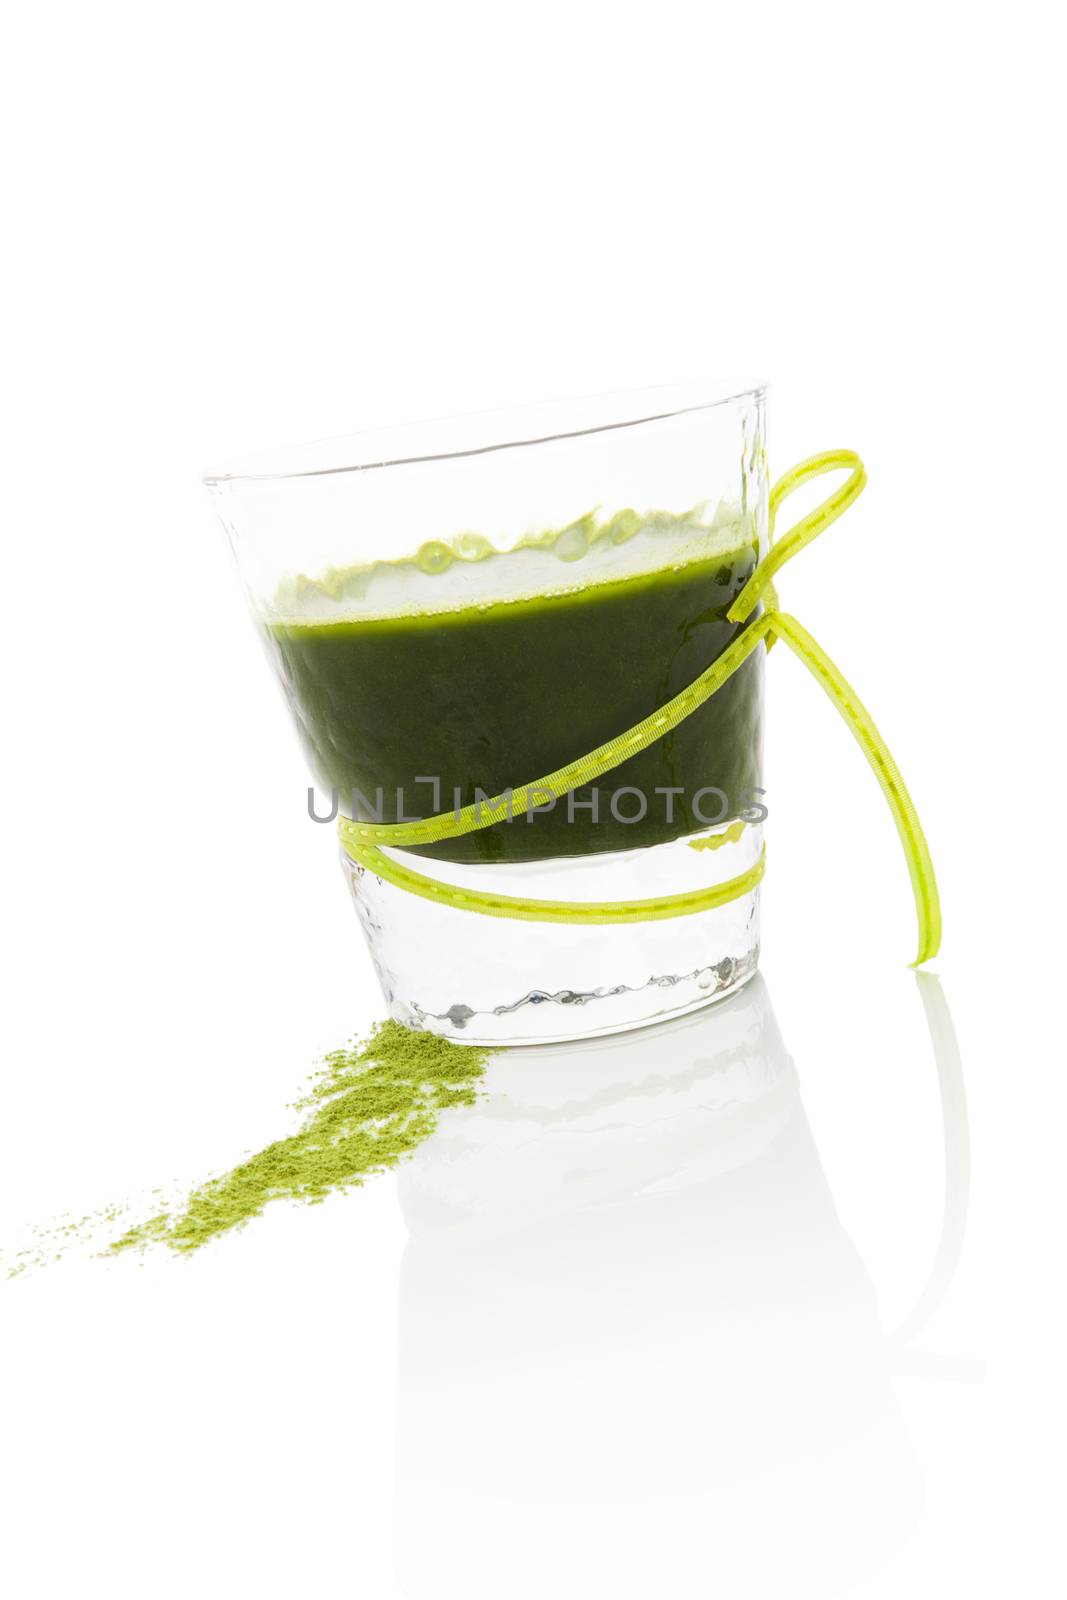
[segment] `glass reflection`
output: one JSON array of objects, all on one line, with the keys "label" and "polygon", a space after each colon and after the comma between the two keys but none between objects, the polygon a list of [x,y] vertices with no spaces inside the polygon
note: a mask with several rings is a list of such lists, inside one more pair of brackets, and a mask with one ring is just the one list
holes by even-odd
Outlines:
[{"label": "glass reflection", "polygon": [[867,1270],[840,1224],[762,977],[727,1002],[673,1023],[616,1038],[512,1051],[492,1062],[485,1101],[452,1117],[401,1172],[398,1192],[409,1231],[400,1288],[396,1526],[398,1574],[410,1595],[493,1595],[832,1595],[878,1566],[918,1519],[923,1486],[890,1381],[903,1349],[940,1301],[957,1261],[967,1204],[966,1108],[951,1021],[936,978],[919,978],[941,1084],[947,1171],[945,1225],[931,1280],[904,1327],[886,1337]]}]

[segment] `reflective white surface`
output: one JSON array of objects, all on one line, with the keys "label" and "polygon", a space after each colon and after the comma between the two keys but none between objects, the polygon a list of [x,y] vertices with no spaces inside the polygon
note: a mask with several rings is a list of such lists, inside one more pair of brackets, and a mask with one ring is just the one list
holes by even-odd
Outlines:
[{"label": "reflective white surface", "polygon": [[[454,1111],[402,1172],[318,1208],[280,1208],[190,1260],[68,1260],[3,1285],[5,1501],[23,1595],[59,1595],[87,1569],[106,1572],[109,1595],[159,1595],[318,1592],[388,1595],[738,1595],[933,1594],[947,1583],[1040,1581],[1057,1559],[1057,1443],[1064,1416],[1059,1361],[1060,1085],[1026,1037],[1042,995],[1032,983],[996,1013],[968,985],[962,1063],[945,989],[935,976],[854,968],[829,981],[816,1006],[788,967],[701,1014],[623,1037],[497,1056],[481,1103]],[[135,1111],[112,1141],[49,1119],[46,1093],[6,1171],[10,1183],[66,1151],[63,1181],[87,1196],[126,1195],[138,1164],[184,1150],[184,1178],[201,1176],[220,1152],[285,1131],[280,1092],[291,1041],[271,1052],[268,1027],[247,1027],[266,1078],[260,1093],[218,1094],[206,1125],[210,1072],[189,1056],[191,1083],[175,1096],[176,1129],[145,1124],[141,1149],[122,1151]]]}]

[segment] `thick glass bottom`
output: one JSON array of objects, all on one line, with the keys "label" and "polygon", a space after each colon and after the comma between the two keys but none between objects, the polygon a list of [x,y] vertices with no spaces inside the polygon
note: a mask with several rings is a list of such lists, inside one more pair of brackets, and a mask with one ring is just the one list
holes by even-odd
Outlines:
[{"label": "thick glass bottom", "polygon": [[[431,902],[385,882],[342,855],[342,861],[390,1015],[402,1023],[470,1044],[511,1045],[557,1042],[623,1031],[684,1014],[736,992],[756,972],[759,949],[759,888],[712,910],[659,921],[594,926],[529,922],[488,916]],[[508,866],[429,864],[435,877],[461,886],[535,898],[604,901],[649,898],[716,884],[740,875],[760,857],[762,828],[752,826],[716,847],[693,849],[688,839],[631,852]]]}]

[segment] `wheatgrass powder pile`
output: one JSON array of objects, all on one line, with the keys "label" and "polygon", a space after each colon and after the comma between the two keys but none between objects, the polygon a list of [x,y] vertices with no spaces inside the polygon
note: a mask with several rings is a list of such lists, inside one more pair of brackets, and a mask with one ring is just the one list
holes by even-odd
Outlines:
[{"label": "wheatgrass powder pile", "polygon": [[[368,1177],[394,1167],[434,1132],[440,1113],[450,1107],[474,1104],[491,1049],[456,1044],[430,1033],[414,1031],[390,1020],[377,1025],[368,1039],[330,1053],[293,1109],[306,1113],[297,1131],[250,1156],[225,1174],[209,1178],[168,1210],[161,1210],[106,1243],[102,1253],[107,1256],[161,1244],[178,1253],[191,1253],[220,1235],[242,1226],[276,1200],[320,1202],[330,1194],[362,1185]],[[57,1258],[56,1246],[81,1241],[106,1229],[126,1207],[115,1208],[38,1233],[38,1247],[16,1253],[9,1276]]]}]

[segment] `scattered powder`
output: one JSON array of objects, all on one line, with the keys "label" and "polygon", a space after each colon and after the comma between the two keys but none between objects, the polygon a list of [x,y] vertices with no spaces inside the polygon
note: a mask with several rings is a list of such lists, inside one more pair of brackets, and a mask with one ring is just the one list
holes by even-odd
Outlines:
[{"label": "scattered powder", "polygon": [[[307,1113],[298,1130],[244,1160],[225,1175],[211,1177],[169,1210],[160,1210],[106,1245],[105,1256],[160,1243],[181,1254],[194,1251],[219,1235],[244,1225],[274,1200],[321,1201],[331,1193],[362,1185],[368,1177],[393,1167],[435,1131],[439,1113],[452,1106],[474,1104],[490,1050],[453,1042],[388,1021],[377,1025],[368,1040],[330,1053],[293,1109]],[[116,1220],[125,1207],[111,1207],[105,1212],[38,1233],[39,1249],[21,1252],[8,1276],[56,1258],[55,1244],[68,1243]]]}]

